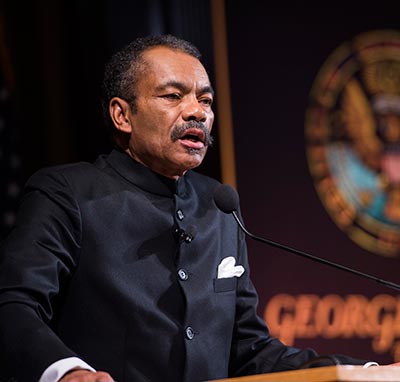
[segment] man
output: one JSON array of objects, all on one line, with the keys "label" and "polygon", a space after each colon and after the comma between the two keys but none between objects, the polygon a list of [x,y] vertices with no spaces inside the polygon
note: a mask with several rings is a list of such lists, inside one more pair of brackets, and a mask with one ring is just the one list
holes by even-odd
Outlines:
[{"label": "man", "polygon": [[[16,226],[2,247],[0,270],[0,345],[1,357],[10,377],[20,381],[140,381],[197,381],[297,368],[317,355],[312,349],[300,350],[286,346],[270,336],[263,322],[256,314],[257,296],[250,280],[245,241],[233,218],[219,211],[213,201],[213,194],[219,182],[190,171],[201,164],[211,141],[213,90],[197,49],[190,44],[171,36],[159,36],[136,40],[114,56],[106,68],[103,103],[117,148],[110,155],[100,156],[94,164],[80,163],[41,170],[28,181]],[[352,359],[341,357],[347,363],[360,363]]]}]

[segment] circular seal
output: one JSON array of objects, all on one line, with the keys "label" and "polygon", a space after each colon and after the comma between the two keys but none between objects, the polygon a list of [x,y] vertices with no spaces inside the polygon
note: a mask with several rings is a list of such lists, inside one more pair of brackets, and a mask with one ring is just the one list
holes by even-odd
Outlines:
[{"label": "circular seal", "polygon": [[326,209],[334,221],[352,240],[365,249],[377,254],[394,257],[400,255],[400,32],[392,30],[381,30],[364,33],[338,47],[328,58],[318,73],[311,90],[305,121],[306,148],[309,168],[318,194]]}]

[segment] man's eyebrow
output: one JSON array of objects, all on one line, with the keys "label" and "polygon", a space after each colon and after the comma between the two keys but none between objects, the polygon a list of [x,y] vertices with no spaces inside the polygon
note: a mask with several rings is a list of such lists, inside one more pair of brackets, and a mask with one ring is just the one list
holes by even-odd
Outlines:
[{"label": "man's eyebrow", "polygon": [[[177,81],[169,81],[167,82],[162,84],[158,86],[157,86],[156,90],[158,91],[162,91],[169,87],[173,87],[178,89],[183,92],[187,92],[190,90],[189,87],[182,83]],[[198,92],[199,94],[210,93],[214,96],[214,91],[211,85],[208,85],[201,87]]]},{"label": "man's eyebrow", "polygon": [[205,86],[201,88],[199,93],[201,94],[208,93],[212,93],[210,94],[214,97],[215,92],[214,91],[214,90],[211,85],[206,85],[208,86]]}]

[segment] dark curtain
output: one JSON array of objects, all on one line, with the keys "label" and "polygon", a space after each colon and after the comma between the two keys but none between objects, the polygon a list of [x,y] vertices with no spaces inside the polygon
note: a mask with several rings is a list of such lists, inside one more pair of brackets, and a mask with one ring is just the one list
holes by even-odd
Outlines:
[{"label": "dark curtain", "polygon": [[[13,130],[20,137],[17,143],[21,153],[20,186],[35,171],[41,167],[75,161],[93,161],[98,154],[108,152],[112,147],[103,125],[100,104],[100,89],[104,64],[110,55],[127,44],[136,37],[151,34],[172,34],[190,41],[198,47],[203,55],[203,61],[213,81],[213,62],[210,11],[209,0],[152,0],[142,1],[104,0],[95,1],[75,0],[18,2],[13,0],[2,2],[0,10],[4,21],[4,40],[2,44],[7,46],[15,79],[15,114],[18,118],[18,124],[14,124]],[[217,144],[209,152],[205,161],[198,170],[218,179],[220,175]],[[2,197],[2,212],[10,203]],[[8,229],[9,224],[1,224],[2,234]],[[5,188],[6,178],[2,175],[1,186]],[[217,130],[215,126],[214,137]]]}]

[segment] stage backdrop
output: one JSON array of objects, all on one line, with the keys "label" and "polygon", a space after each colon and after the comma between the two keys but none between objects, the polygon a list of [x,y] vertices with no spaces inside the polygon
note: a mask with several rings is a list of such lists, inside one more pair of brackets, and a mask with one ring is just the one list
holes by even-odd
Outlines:
[{"label": "stage backdrop", "polygon": [[[236,150],[237,177],[243,215],[249,229],[260,235],[395,282],[400,282],[398,253],[399,177],[398,160],[398,41],[396,31],[400,29],[397,2],[380,1],[371,8],[348,9],[348,4],[313,8],[302,6],[280,8],[258,0],[226,1],[229,57]],[[40,167],[78,160],[93,160],[98,153],[108,152],[110,144],[103,132],[99,103],[99,84],[105,59],[115,50],[139,35],[151,33],[172,33],[196,43],[201,49],[213,80],[213,60],[209,0],[152,0],[137,2],[125,0],[103,0],[98,2],[61,0],[56,2],[27,1],[22,12],[17,1],[0,2],[1,67],[4,72],[5,47],[9,50],[13,81],[7,93],[1,90],[0,109],[3,156],[0,213],[4,212],[7,231],[13,220],[8,208],[16,199],[23,182]],[[399,360],[400,321],[397,292],[372,282],[253,242],[248,242],[253,279],[260,295],[259,313],[267,319],[271,332],[289,344],[314,347],[324,354],[340,352],[384,362]],[[200,171],[219,178],[218,145],[218,128],[215,124],[216,142]],[[15,119],[3,114],[15,102]]]},{"label": "stage backdrop", "polygon": [[[320,8],[281,8],[257,1],[226,2],[238,187],[243,215],[248,229],[254,233],[386,280],[400,283],[400,213],[400,166],[399,153],[400,131],[400,24],[396,17],[396,9],[380,2],[374,9]],[[266,320],[273,334],[290,345],[315,348],[322,354],[343,353],[384,363],[400,360],[400,292],[354,275],[319,264],[250,240],[248,244],[253,279],[260,296],[259,312]]]}]

